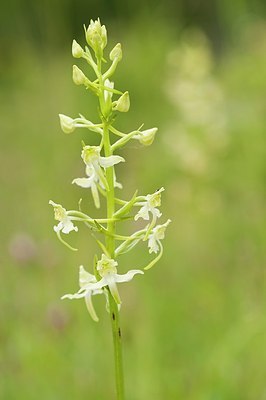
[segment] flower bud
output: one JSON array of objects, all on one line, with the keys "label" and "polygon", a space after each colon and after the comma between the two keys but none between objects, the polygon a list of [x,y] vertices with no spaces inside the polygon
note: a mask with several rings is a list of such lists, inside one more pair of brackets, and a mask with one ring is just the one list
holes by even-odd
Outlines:
[{"label": "flower bud", "polygon": [[128,92],[124,92],[118,100],[114,108],[116,110],[122,112],[128,112],[128,111],[130,107],[130,101],[129,94]]},{"label": "flower bud", "polygon": [[80,45],[75,41],[77,40],[73,40],[72,45],[72,54],[74,58],[81,58],[83,56],[84,52],[84,51]]},{"label": "flower bud", "polygon": [[151,145],[153,142],[155,135],[158,130],[158,128],[151,128],[138,133],[138,134],[133,137],[138,140],[139,140],[140,143],[146,146]]},{"label": "flower bud", "polygon": [[102,52],[105,47],[106,47],[107,41],[107,33],[106,29],[104,25],[101,25],[99,18],[95,21],[91,20],[90,24],[85,33],[87,42],[94,51],[97,56],[102,56]]},{"label": "flower bud", "polygon": [[75,65],[73,65],[73,73],[72,78],[73,76],[73,82],[77,85],[81,85],[86,83],[87,79],[84,73]]},{"label": "flower bud", "polygon": [[63,114],[59,114],[61,128],[63,132],[67,134],[72,133],[75,129],[75,123],[73,119]]},{"label": "flower bud", "polygon": [[119,62],[122,58],[122,50],[121,45],[119,42],[111,51],[109,56],[111,61],[114,61],[116,58]]}]

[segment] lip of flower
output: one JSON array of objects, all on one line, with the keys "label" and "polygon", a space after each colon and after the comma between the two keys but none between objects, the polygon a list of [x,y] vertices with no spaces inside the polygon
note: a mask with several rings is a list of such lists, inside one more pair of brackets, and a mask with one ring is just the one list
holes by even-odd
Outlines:
[{"label": "lip of flower", "polygon": [[161,204],[161,194],[165,189],[162,187],[154,193],[152,194],[148,194],[148,195],[144,197],[146,201],[137,203],[142,206],[136,215],[134,219],[137,220],[142,217],[144,220],[149,220],[149,211],[152,215],[154,219],[158,218],[162,215],[158,208]]},{"label": "lip of flower", "polygon": [[56,203],[51,200],[48,203],[54,207],[54,214],[55,220],[59,221],[59,224],[54,226],[54,231],[57,233],[61,231],[66,234],[67,234],[73,230],[78,232],[78,227],[74,226],[73,222],[72,222],[71,218],[65,208],[64,208],[59,204]]},{"label": "lip of flower", "polygon": [[158,225],[154,228],[153,229],[148,238],[148,241],[149,253],[157,253],[162,245],[161,244],[161,240],[163,240],[165,236],[165,231],[168,225],[169,225],[171,221],[169,218],[164,224],[160,225]]}]

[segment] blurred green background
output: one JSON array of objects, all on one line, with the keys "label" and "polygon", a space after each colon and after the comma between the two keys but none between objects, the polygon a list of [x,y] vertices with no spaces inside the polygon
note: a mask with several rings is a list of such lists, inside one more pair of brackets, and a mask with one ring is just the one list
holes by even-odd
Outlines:
[{"label": "blurred green background", "polygon": [[[96,245],[85,228],[67,238],[81,250],[74,254],[59,243],[53,231],[54,220],[49,198],[69,209],[75,207],[82,196],[84,209],[94,215],[90,192],[71,185],[72,179],[82,174],[84,169],[80,158],[81,140],[91,143],[95,135],[79,132],[68,136],[59,131],[58,112],[73,116],[80,112],[97,122],[97,111],[92,96],[72,83],[71,74],[72,65],[71,42],[74,37],[84,46],[82,25],[99,16],[109,31],[109,51],[117,41],[122,42],[124,57],[115,76],[116,87],[131,92],[131,111],[117,120],[117,127],[129,131],[144,123],[146,128],[159,126],[158,136],[152,147],[144,148],[131,144],[122,152],[128,163],[118,168],[118,180],[124,184],[124,197],[129,198],[137,187],[143,193],[150,193],[164,185],[162,211],[165,219],[173,219],[166,236],[164,256],[157,266],[129,284],[121,285],[123,304],[121,312],[126,377],[127,399],[246,400],[266,400],[266,367],[265,194],[266,37],[266,3],[262,1],[153,1],[87,0],[27,1],[11,0],[1,5],[0,44],[1,204],[0,379],[0,399],[7,400],[114,399],[112,347],[110,328],[103,298],[95,298],[95,306],[100,317],[98,325],[91,320],[82,301],[62,302],[59,296],[77,291],[79,264],[90,269]],[[125,270],[142,266],[149,259],[144,245],[137,251],[121,258],[120,265]]]}]

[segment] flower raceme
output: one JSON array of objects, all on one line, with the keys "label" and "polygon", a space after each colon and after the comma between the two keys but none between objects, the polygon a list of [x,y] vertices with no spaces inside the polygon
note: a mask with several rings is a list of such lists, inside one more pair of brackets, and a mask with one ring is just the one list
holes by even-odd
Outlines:
[{"label": "flower raceme", "polygon": [[[93,320],[98,321],[91,298],[98,293],[106,295],[109,306],[114,307],[115,303],[120,305],[121,301],[117,286],[121,283],[131,281],[136,274],[143,274],[143,270],[137,269],[130,270],[125,274],[119,274],[117,270],[118,264],[116,260],[119,256],[130,251],[141,242],[147,241],[149,254],[156,254],[151,261],[143,269],[147,270],[157,263],[163,253],[162,241],[165,235],[165,231],[171,220],[156,226],[157,220],[162,214],[160,210],[163,187],[154,192],[145,196],[137,196],[137,190],[129,201],[121,200],[115,193],[115,188],[123,188],[116,180],[115,166],[126,160],[115,153],[131,140],[136,141],[145,146],[151,145],[159,128],[153,128],[142,130],[143,124],[137,129],[132,130],[128,133],[121,132],[116,126],[117,114],[129,112],[130,104],[130,96],[127,90],[120,91],[116,89],[113,76],[122,57],[121,43],[116,44],[109,53],[109,58],[104,56],[104,51],[107,44],[107,31],[98,18],[95,22],[91,20],[89,26],[85,27],[85,36],[88,46],[82,47],[77,41],[73,40],[72,45],[72,56],[79,61],[84,61],[91,67],[94,77],[89,79],[79,66],[73,65],[72,78],[74,83],[97,96],[100,122],[95,124],[80,114],[76,119],[63,114],[59,114],[61,128],[64,133],[69,134],[73,132],[78,128],[85,128],[96,136],[93,140],[94,145],[83,145],[81,157],[85,165],[85,176],[73,179],[72,183],[84,188],[90,189],[96,208],[100,208],[100,195],[106,200],[107,218],[94,219],[81,211],[81,203],[79,203],[79,211],[75,210],[67,211],[62,205],[49,201],[54,209],[55,220],[59,223],[53,227],[60,241],[70,249],[76,250],[62,239],[61,234],[67,234],[78,229],[73,223],[78,222],[84,223],[90,230],[101,250],[102,254],[101,259],[94,263],[94,276],[88,272],[81,265],[79,272],[79,290],[73,294],[66,294],[62,298],[75,299],[84,298],[89,312]],[[117,233],[118,224],[128,219],[135,221],[142,219],[147,222],[147,226],[127,236]],[[132,214],[134,209],[138,208],[134,217]]]}]

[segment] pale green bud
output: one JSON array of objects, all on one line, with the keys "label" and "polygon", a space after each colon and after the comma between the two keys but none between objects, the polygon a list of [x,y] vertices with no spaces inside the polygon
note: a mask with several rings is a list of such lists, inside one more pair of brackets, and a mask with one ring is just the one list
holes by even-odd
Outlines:
[{"label": "pale green bud", "polygon": [[73,82],[77,85],[79,85],[86,84],[87,80],[88,80],[83,72],[75,65],[73,65],[73,76],[72,74]]},{"label": "pale green bud", "polygon": [[138,140],[139,140],[140,143],[146,146],[151,145],[153,142],[155,135],[158,130],[158,128],[152,128],[140,132],[136,135],[133,137]]},{"label": "pale green bud", "polygon": [[121,112],[128,112],[128,111],[130,107],[130,101],[129,94],[130,93],[126,92],[118,99],[114,108],[114,109]]},{"label": "pale green bud", "polygon": [[63,132],[67,134],[72,133],[75,129],[75,121],[71,118],[63,114],[59,114],[61,128]]},{"label": "pale green bud", "polygon": [[114,61],[116,58],[119,62],[122,58],[122,50],[121,45],[119,42],[111,51],[109,56],[111,61]]},{"label": "pale green bud", "polygon": [[73,40],[72,45],[72,54],[74,58],[81,58],[83,56],[84,52],[84,51],[80,45],[75,41],[77,40]]},{"label": "pale green bud", "polygon": [[95,52],[97,56],[101,56],[103,50],[106,46],[107,42],[107,33],[106,29],[104,25],[101,25],[99,18],[95,21],[91,20],[90,24],[85,33],[87,42],[90,46]]}]

